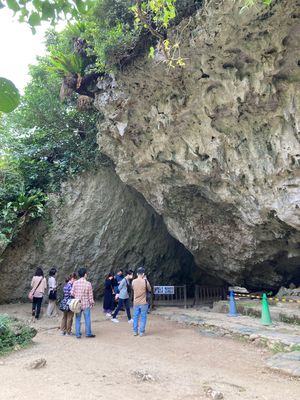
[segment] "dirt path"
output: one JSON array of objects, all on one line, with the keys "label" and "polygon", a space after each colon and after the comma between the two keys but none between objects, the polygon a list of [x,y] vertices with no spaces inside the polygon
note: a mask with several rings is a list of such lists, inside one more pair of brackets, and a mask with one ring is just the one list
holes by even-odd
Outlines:
[{"label": "dirt path", "polygon": [[[31,347],[0,359],[0,400],[31,400],[37,398],[45,400],[149,400],[191,400],[208,399],[206,392],[208,386],[224,393],[224,399],[261,400],[282,400],[283,396],[290,400],[299,399],[300,381],[268,370],[264,366],[263,360],[270,354],[250,344],[236,341],[229,338],[205,337],[195,328],[188,328],[178,324],[164,320],[158,316],[150,315],[148,323],[148,334],[144,337],[132,337],[131,326],[122,315],[120,324],[116,325],[105,319],[97,306],[93,311],[93,331],[98,336],[94,339],[67,337],[60,336],[59,331],[54,327],[58,325],[58,319],[43,319],[36,325],[40,330]],[[29,305],[0,306],[0,313],[6,312],[14,316],[23,315],[30,319]],[[42,357],[48,361],[44,368],[33,370],[26,367],[30,362]],[[139,372],[147,372],[153,380],[149,381],[140,381]]]}]

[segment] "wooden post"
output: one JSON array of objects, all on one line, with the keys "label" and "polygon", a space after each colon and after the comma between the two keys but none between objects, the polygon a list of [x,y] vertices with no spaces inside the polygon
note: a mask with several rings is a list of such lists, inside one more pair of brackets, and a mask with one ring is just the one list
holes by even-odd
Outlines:
[{"label": "wooden post", "polygon": [[199,303],[199,285],[195,285],[194,298],[195,298],[194,302],[195,300],[195,305],[196,307]]},{"label": "wooden post", "polygon": [[185,284],[183,288],[184,294],[184,307],[186,310],[187,306],[187,288]]}]

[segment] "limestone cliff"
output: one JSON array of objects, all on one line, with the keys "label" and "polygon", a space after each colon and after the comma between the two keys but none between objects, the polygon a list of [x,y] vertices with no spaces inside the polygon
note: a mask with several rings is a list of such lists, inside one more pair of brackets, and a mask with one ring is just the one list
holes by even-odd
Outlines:
[{"label": "limestone cliff", "polygon": [[96,106],[103,115],[99,130],[98,141],[102,151],[114,161],[117,173],[124,182],[135,188],[162,217],[170,233],[194,255],[196,263],[207,271],[232,283],[260,286],[277,286],[282,282],[299,279],[300,243],[299,192],[300,70],[300,0],[282,0],[273,2],[271,7],[254,7],[241,14],[239,10],[240,3],[229,0],[210,0],[197,14],[182,22],[170,35],[181,40],[182,55],[186,60],[186,68],[169,69],[161,63],[156,64],[143,57],[109,80],[99,82]]},{"label": "limestone cliff", "polygon": [[109,162],[108,165],[100,165],[95,172],[82,175],[64,185],[61,196],[51,198],[50,217],[47,222],[41,221],[27,225],[14,243],[5,250],[0,263],[0,302],[13,301],[27,298],[31,278],[37,266],[42,266],[46,274],[53,265],[58,268],[58,281],[63,282],[65,276],[85,264],[89,270],[89,278],[93,284],[97,297],[101,292],[105,274],[119,268],[133,268],[143,263],[152,281],[162,283],[179,281],[187,278],[194,265],[193,258],[184,247],[169,235],[162,220],[136,191],[127,187],[116,175]]}]

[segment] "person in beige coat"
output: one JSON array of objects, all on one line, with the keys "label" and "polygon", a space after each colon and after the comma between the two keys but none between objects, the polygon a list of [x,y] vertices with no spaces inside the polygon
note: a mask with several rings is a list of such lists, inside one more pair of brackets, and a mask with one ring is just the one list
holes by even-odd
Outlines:
[{"label": "person in beige coat", "polygon": [[32,306],[32,316],[33,316],[37,319],[39,318],[41,309],[41,305],[43,300],[44,293],[47,287],[47,283],[45,277],[44,279],[44,274],[42,268],[38,267],[36,270],[35,274],[32,279],[31,284],[32,291],[33,295]]}]

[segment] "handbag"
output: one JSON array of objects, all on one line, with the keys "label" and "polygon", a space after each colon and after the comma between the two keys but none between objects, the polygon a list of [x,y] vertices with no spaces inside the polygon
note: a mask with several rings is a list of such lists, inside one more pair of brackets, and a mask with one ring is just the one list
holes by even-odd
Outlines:
[{"label": "handbag", "polygon": [[70,311],[69,305],[70,299],[65,298],[63,299],[62,299],[59,305],[59,309],[63,312],[67,312]]},{"label": "handbag", "polygon": [[145,278],[145,282],[146,296],[146,300],[149,305],[151,301],[151,292],[149,292],[147,285],[147,281]]},{"label": "handbag", "polygon": [[74,312],[76,314],[81,312],[81,301],[78,299],[71,299],[69,303],[69,307],[70,311]]},{"label": "handbag", "polygon": [[48,296],[49,300],[57,300],[57,291],[54,289],[55,290],[51,289]]},{"label": "handbag", "polygon": [[40,285],[43,279],[43,277],[42,277],[37,286],[33,289],[32,288],[28,294],[28,297],[30,301],[32,301],[35,293],[38,288]]}]

